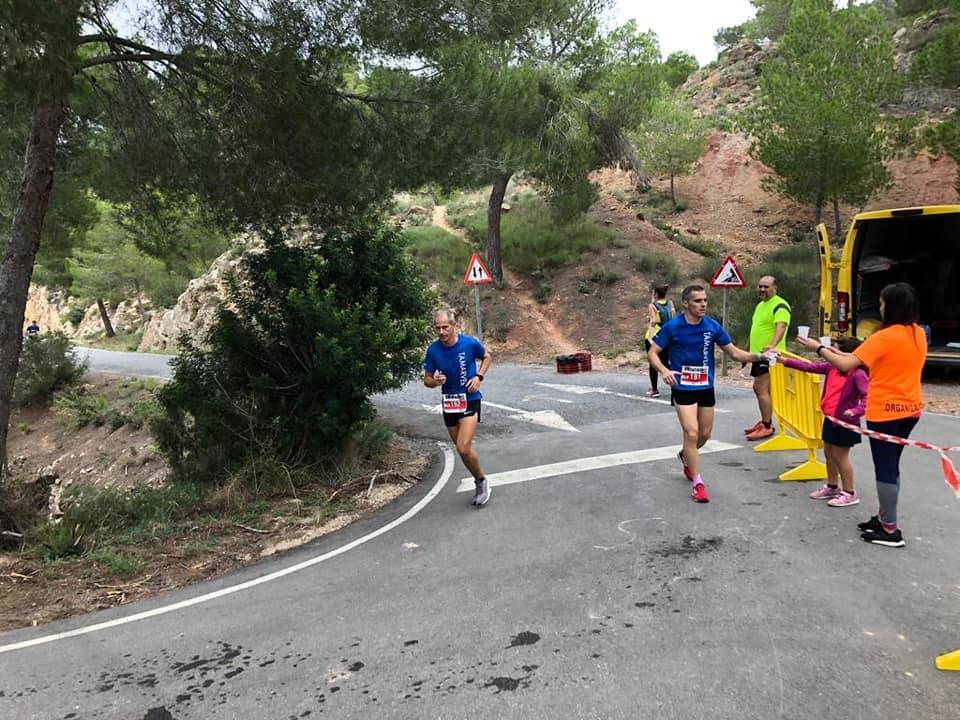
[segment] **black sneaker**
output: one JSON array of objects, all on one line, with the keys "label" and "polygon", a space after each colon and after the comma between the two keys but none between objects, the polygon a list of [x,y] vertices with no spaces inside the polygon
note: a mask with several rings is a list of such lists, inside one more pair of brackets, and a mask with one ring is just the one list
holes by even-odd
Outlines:
[{"label": "black sneaker", "polygon": [[864,533],[873,533],[882,530],[882,526],[877,515],[871,517],[868,521],[864,522],[858,524],[858,529]]},{"label": "black sneaker", "polygon": [[472,504],[476,506],[482,506],[486,504],[490,498],[491,492],[486,478],[475,480],[475,493]]},{"label": "black sneaker", "polygon": [[861,539],[869,543],[886,547],[895,548],[900,548],[906,546],[899,528],[892,532],[888,532],[882,528],[871,532],[865,532],[861,535]]}]

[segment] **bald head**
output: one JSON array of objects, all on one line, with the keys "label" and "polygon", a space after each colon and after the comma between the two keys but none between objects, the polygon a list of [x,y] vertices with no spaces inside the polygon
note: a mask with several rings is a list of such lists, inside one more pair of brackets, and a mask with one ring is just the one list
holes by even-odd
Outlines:
[{"label": "bald head", "polygon": [[758,293],[761,300],[765,300],[771,298],[777,294],[777,285],[775,277],[771,275],[765,275],[758,280]]}]

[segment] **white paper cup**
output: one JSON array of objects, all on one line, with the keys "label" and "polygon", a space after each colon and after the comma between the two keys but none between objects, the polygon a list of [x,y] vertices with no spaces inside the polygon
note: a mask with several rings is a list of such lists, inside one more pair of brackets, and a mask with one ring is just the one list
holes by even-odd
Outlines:
[{"label": "white paper cup", "polygon": [[810,326],[801,325],[797,327],[798,336],[802,338],[806,338],[809,336]]},{"label": "white paper cup", "polygon": [[832,338],[829,336],[821,336],[820,339],[820,344],[826,347],[831,347]]}]

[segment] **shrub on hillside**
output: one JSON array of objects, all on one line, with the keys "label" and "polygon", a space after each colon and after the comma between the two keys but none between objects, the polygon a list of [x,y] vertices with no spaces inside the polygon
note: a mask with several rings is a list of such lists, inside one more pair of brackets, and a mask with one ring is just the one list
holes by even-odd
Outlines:
[{"label": "shrub on hillside", "polygon": [[48,399],[56,390],[74,383],[84,374],[87,368],[86,363],[77,359],[70,340],[60,333],[52,333],[25,339],[14,389],[13,402],[17,405],[23,405]]},{"label": "shrub on hillside", "polygon": [[172,380],[157,393],[164,416],[153,425],[157,443],[178,478],[215,482],[266,453],[285,467],[333,460],[352,430],[372,415],[371,395],[398,387],[419,370],[424,345],[428,339],[430,299],[396,229],[366,221],[348,229],[336,229],[291,244],[284,230],[265,233],[265,251],[249,256],[229,285],[227,303],[202,347],[183,337]]},{"label": "shrub on hillside", "polygon": [[651,276],[652,282],[672,285],[676,285],[680,278],[680,274],[677,263],[673,257],[660,253],[648,253],[638,248],[629,248],[628,254],[636,270]]}]

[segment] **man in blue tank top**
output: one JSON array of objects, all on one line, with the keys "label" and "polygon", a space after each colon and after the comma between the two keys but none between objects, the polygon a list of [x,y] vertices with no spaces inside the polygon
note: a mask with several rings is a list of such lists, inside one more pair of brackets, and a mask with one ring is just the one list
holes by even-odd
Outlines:
[{"label": "man in blue tank top", "polygon": [[[442,406],[444,423],[462,461],[475,479],[475,493],[472,504],[479,507],[488,503],[491,491],[481,469],[478,455],[471,445],[480,420],[482,395],[479,388],[491,364],[491,355],[476,338],[459,333],[455,311],[446,308],[435,313],[434,322],[438,337],[427,349],[423,367],[424,371],[423,382],[427,388],[442,387]],[[476,362],[478,358],[481,362],[478,370]]]},{"label": "man in blue tank top", "polygon": [[[671,387],[671,404],[675,406],[683,434],[682,450],[678,454],[685,476],[693,483],[692,500],[706,504],[709,498],[700,473],[699,450],[709,439],[712,432],[716,400],[714,391],[715,363],[714,349],[717,345],[733,360],[743,363],[758,361],[760,355],[747,352],[734,345],[727,331],[714,319],[706,315],[708,301],[705,289],[698,284],[685,287],[682,294],[683,312],[664,325],[651,342],[648,359],[665,383]],[[659,354],[665,351],[669,354],[669,368],[662,361]]]}]

